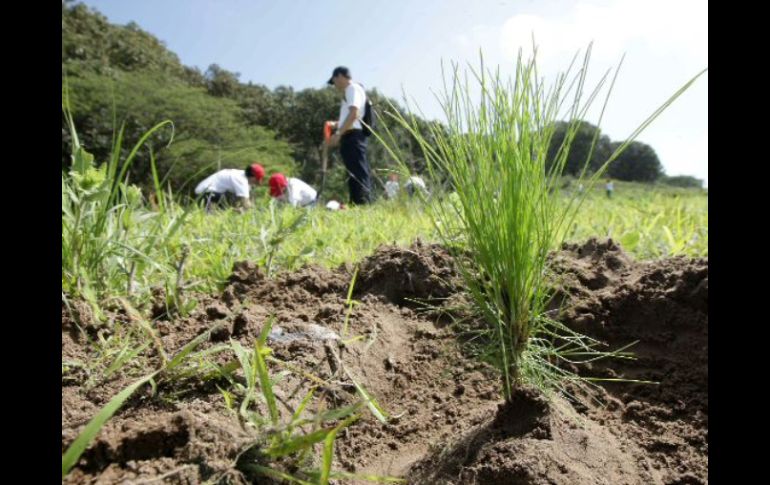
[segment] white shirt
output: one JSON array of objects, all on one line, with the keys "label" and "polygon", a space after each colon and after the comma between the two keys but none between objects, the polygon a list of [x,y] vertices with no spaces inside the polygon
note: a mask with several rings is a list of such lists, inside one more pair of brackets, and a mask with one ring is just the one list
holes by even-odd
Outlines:
[{"label": "white shirt", "polygon": [[423,191],[427,191],[426,185],[424,181],[421,177],[417,176],[411,176],[405,185],[408,186],[414,186],[419,188]]},{"label": "white shirt", "polygon": [[358,111],[356,119],[351,126],[351,129],[362,129],[363,127],[360,121],[364,114],[366,98],[366,94],[364,88],[359,84],[351,81],[347,88],[345,88],[344,97],[340,107],[338,125],[338,129],[342,128],[343,125],[348,116],[350,107],[353,106],[357,107]]},{"label": "white shirt", "polygon": [[389,199],[394,199],[397,195],[401,185],[396,181],[388,181],[385,185],[385,190],[387,195]]},{"label": "white shirt", "polygon": [[206,192],[213,192],[219,194],[223,194],[228,192],[233,193],[238,197],[243,198],[248,198],[250,190],[248,180],[243,169],[223,169],[211,175],[198,184],[195,189],[195,194],[200,195]]},{"label": "white shirt", "polygon": [[288,184],[285,195],[286,199],[292,206],[297,207],[297,206],[302,207],[312,203],[316,200],[317,194],[316,190],[301,180],[296,178],[288,178]]},{"label": "white shirt", "polygon": [[614,184],[611,182],[606,184],[606,189],[610,191],[612,191],[614,188]]}]

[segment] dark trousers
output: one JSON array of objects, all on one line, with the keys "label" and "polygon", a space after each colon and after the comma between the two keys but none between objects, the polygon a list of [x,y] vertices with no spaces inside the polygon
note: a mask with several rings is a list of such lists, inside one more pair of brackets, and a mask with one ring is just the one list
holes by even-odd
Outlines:
[{"label": "dark trousers", "polygon": [[206,192],[197,198],[208,213],[217,208],[222,208],[234,205],[236,197],[230,193],[226,193]]},{"label": "dark trousers", "polygon": [[367,139],[361,130],[351,130],[343,135],[340,142],[340,149],[342,158],[345,166],[348,172],[348,181],[351,203],[356,204],[366,204],[372,202],[372,186],[371,173],[369,163],[366,157]]}]

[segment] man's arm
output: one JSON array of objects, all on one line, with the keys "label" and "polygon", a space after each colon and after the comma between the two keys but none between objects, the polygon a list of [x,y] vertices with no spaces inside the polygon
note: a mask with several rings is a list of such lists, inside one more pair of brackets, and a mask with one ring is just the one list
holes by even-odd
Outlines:
[{"label": "man's arm", "polygon": [[355,106],[350,106],[348,115],[345,120],[342,126],[338,129],[337,133],[333,135],[330,141],[330,145],[334,146],[338,145],[341,135],[351,128],[351,127],[357,118],[359,108]]}]

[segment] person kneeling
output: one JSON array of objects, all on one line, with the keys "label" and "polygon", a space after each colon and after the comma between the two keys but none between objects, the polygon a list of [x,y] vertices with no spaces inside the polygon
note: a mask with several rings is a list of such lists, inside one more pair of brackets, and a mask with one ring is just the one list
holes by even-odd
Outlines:
[{"label": "person kneeling", "polygon": [[277,199],[288,203],[295,207],[309,207],[315,204],[317,196],[316,190],[301,180],[296,178],[291,177],[287,178],[282,173],[276,173],[271,176],[268,183],[270,188],[270,195]]}]

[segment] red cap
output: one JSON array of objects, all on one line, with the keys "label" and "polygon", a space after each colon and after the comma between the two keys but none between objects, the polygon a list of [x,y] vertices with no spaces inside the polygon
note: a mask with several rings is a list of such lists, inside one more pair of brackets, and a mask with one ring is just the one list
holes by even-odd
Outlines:
[{"label": "red cap", "polygon": [[269,180],[270,192],[271,196],[278,197],[282,195],[285,189],[288,185],[288,181],[284,175],[280,173],[276,173],[271,176]]},{"label": "red cap", "polygon": [[263,166],[257,163],[255,163],[250,165],[250,169],[252,176],[256,178],[258,182],[261,182],[264,177],[265,173]]}]

